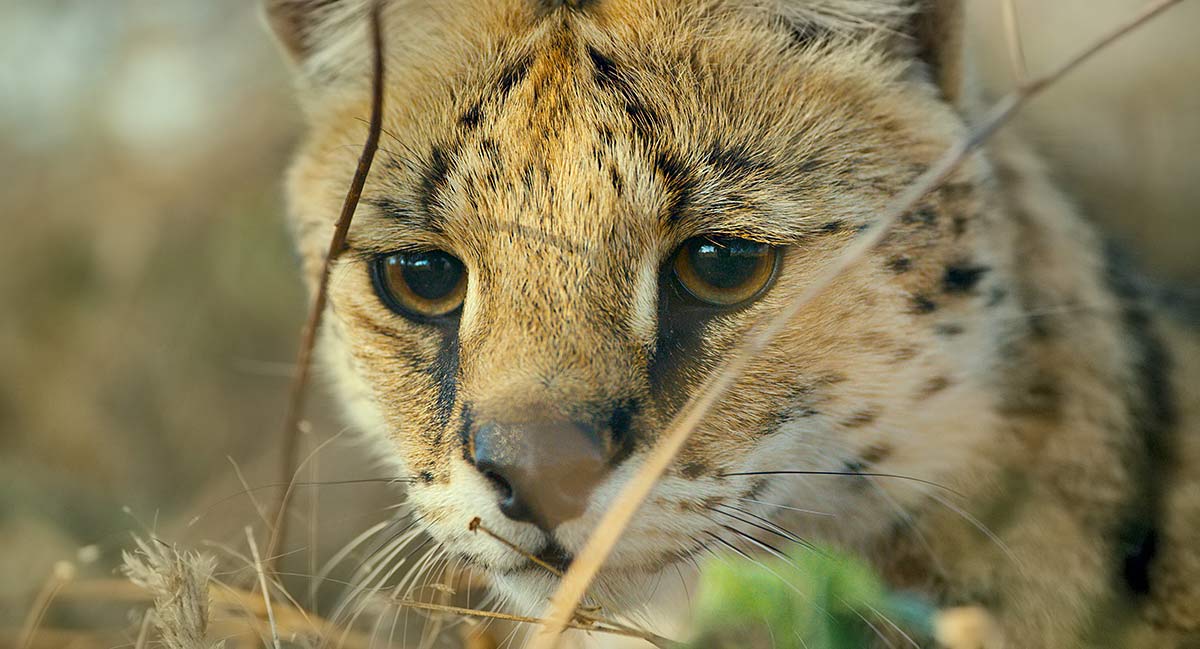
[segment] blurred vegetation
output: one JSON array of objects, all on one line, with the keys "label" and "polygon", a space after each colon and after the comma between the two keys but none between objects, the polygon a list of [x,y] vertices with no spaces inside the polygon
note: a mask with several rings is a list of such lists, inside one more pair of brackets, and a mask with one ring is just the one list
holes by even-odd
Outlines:
[{"label": "blurred vegetation", "polygon": [[[0,208],[5,233],[0,244],[0,629],[14,626],[57,559],[83,557],[83,571],[109,576],[132,529],[153,528],[180,541],[240,542],[243,526],[258,517],[243,491],[233,463],[252,485],[273,483],[282,406],[304,302],[283,222],[279,180],[300,125],[284,67],[250,0],[0,0]],[[1200,200],[1200,118],[1200,46],[1192,36],[1200,17],[1200,5],[1190,4],[1094,62],[1040,103],[1023,121],[1076,196],[1160,273],[1195,285],[1200,278],[1196,205]],[[1022,2],[1020,6],[1032,68],[1056,60],[1140,4],[1139,0]],[[397,495],[368,484],[313,489],[298,502],[307,513],[319,493],[322,523],[308,527],[319,557],[326,557],[373,521]],[[993,3],[973,3],[985,81],[998,87],[1010,82]],[[337,443],[320,455],[321,477],[361,478],[376,467],[353,444]],[[310,411],[318,440],[342,430],[317,388]],[[270,503],[270,490],[254,493]]]}]

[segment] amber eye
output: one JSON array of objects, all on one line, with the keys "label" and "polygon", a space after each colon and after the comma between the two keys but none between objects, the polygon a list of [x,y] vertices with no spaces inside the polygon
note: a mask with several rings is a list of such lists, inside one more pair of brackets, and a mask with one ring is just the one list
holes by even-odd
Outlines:
[{"label": "amber eye", "polygon": [[709,304],[720,306],[734,306],[758,297],[769,285],[775,274],[780,258],[779,249],[770,245],[739,238],[714,236],[692,238],[685,242],[674,256],[673,270],[680,284],[694,297]]},{"label": "amber eye", "polygon": [[378,258],[373,264],[373,276],[376,289],[384,303],[392,309],[404,315],[420,318],[436,318],[451,314],[460,308],[465,298],[467,283],[467,275],[465,267],[461,261],[444,251],[434,250],[421,252],[398,253]]}]

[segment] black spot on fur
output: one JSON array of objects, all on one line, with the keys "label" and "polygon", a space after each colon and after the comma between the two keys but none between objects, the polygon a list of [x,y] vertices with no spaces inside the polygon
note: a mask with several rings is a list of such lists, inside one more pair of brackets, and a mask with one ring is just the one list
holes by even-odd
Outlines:
[{"label": "black spot on fur", "polygon": [[654,140],[655,126],[658,121],[653,111],[649,109],[635,91],[629,79],[620,70],[615,61],[592,46],[588,46],[586,52],[595,70],[594,79],[601,91],[617,96],[623,102],[623,108],[635,131],[643,140],[650,141]]},{"label": "black spot on fur", "polygon": [[619,77],[617,71],[617,66],[613,60],[592,46],[588,46],[586,51],[589,58],[592,63],[595,70],[595,80],[602,87],[607,88],[611,88],[624,82]]},{"label": "black spot on fur", "polygon": [[926,296],[917,295],[912,300],[911,309],[914,314],[923,315],[934,313],[939,308],[936,303]]},{"label": "black spot on fur", "polygon": [[839,232],[843,230],[845,226],[844,222],[839,220],[835,220],[824,223],[820,228],[820,231],[826,233],[831,233],[830,234]]},{"label": "black spot on fur", "polygon": [[610,165],[608,170],[609,170],[610,179],[613,187],[618,196],[622,195],[624,188],[624,180],[620,172],[615,165]]},{"label": "black spot on fur", "polygon": [[1178,407],[1170,377],[1172,366],[1171,358],[1155,327],[1147,306],[1147,299],[1136,275],[1116,248],[1108,251],[1108,284],[1124,306],[1123,324],[1134,355],[1134,368],[1137,378],[1136,384],[1127,396],[1128,409],[1140,447],[1125,461],[1134,473],[1139,492],[1132,498],[1127,508],[1126,520],[1119,530],[1122,542],[1120,548],[1121,576],[1126,587],[1132,594],[1145,595],[1151,591],[1158,549],[1158,532],[1164,507],[1163,485],[1167,483],[1174,447],[1173,435],[1177,427]]},{"label": "black spot on fur", "polygon": [[475,129],[483,119],[483,109],[479,103],[475,103],[462,114],[459,118],[459,122],[460,126],[469,131]]},{"label": "black spot on fur", "polygon": [[901,274],[907,272],[912,269],[912,261],[910,258],[902,256],[897,256],[888,260],[887,267],[892,273]]},{"label": "black spot on fur", "polygon": [[514,88],[524,81],[528,74],[532,61],[531,57],[525,56],[513,62],[502,70],[497,80],[496,87],[496,93],[502,102],[511,92]]},{"label": "black spot on fur", "polygon": [[423,471],[419,473],[419,477],[421,481],[427,484],[433,482],[434,476],[431,472],[427,471]]},{"label": "black spot on fur", "polygon": [[945,337],[953,337],[961,335],[965,332],[965,327],[959,324],[951,323],[947,323],[943,324],[940,324],[935,327],[935,333],[940,336]]},{"label": "black spot on fur", "polygon": [[943,279],[943,288],[948,293],[968,293],[974,290],[978,284],[990,269],[986,267],[968,264],[961,264],[947,267]]},{"label": "black spot on fur", "polygon": [[938,220],[938,215],[937,211],[929,207],[922,207],[914,212],[910,212],[902,217],[902,222],[912,224],[920,224],[924,226],[935,226]]},{"label": "black spot on fur", "polygon": [[857,428],[869,425],[877,421],[881,413],[878,408],[869,408],[858,411],[842,422],[843,427],[850,428]]},{"label": "black spot on fur", "polygon": [[939,376],[930,380],[922,387],[918,396],[918,400],[929,398],[938,394],[950,387],[951,383],[950,379],[945,376]]},{"label": "black spot on fur", "polygon": [[688,462],[681,466],[680,472],[683,477],[690,480],[694,480],[703,476],[710,472],[710,467],[706,464],[702,462]]}]

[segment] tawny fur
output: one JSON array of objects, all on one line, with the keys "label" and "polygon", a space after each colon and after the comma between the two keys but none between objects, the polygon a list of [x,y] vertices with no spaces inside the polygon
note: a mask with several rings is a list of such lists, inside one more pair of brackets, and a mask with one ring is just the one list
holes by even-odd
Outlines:
[{"label": "tawny fur", "polygon": [[[475,515],[518,544],[538,545],[541,534],[501,516],[489,483],[462,459],[463,412],[495,418],[548,409],[568,418],[594,402],[634,403],[635,453],[594,493],[585,516],[556,530],[557,542],[573,552],[678,408],[754,324],[789,300],[935,158],[967,133],[977,102],[964,82],[957,3],[889,0],[593,0],[586,2],[396,0],[387,4],[387,109],[383,147],[332,282],[323,355],[352,416],[401,472],[417,480],[408,495],[430,534],[488,572],[523,607],[536,610],[554,585],[498,544],[467,532]],[[902,222],[889,239],[792,322],[702,425],[616,549],[595,587],[594,602],[633,617],[659,606],[652,588],[729,527],[761,532],[711,511],[718,504],[748,508],[807,538],[842,544],[874,562],[894,587],[921,591],[945,606],[984,606],[1012,647],[1193,646],[1200,641],[1200,359],[1195,328],[1173,319],[1119,264],[1021,141],[1004,134]],[[365,131],[368,96],[363,5],[355,1],[267,0],[274,23],[296,59],[311,130],[288,182],[293,223],[309,280],[314,280]],[[713,319],[683,349],[668,355],[660,338],[659,281],[671,253],[689,237],[716,232],[787,247],[780,277],[763,299]],[[373,291],[366,264],[375,255],[420,247],[449,250],[469,268],[468,296],[454,340],[388,311]],[[846,477],[722,477],[731,472],[836,469],[919,477],[957,493],[913,481]],[[666,354],[665,380],[647,369]],[[807,516],[762,503],[833,513]]]}]

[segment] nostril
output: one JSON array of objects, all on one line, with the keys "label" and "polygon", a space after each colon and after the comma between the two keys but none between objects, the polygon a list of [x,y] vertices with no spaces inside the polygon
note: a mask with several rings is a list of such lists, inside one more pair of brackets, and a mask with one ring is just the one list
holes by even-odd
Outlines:
[{"label": "nostril", "polygon": [[493,484],[500,492],[502,500],[510,500],[514,494],[512,486],[506,479],[494,470],[490,469],[482,469],[483,476]]}]

